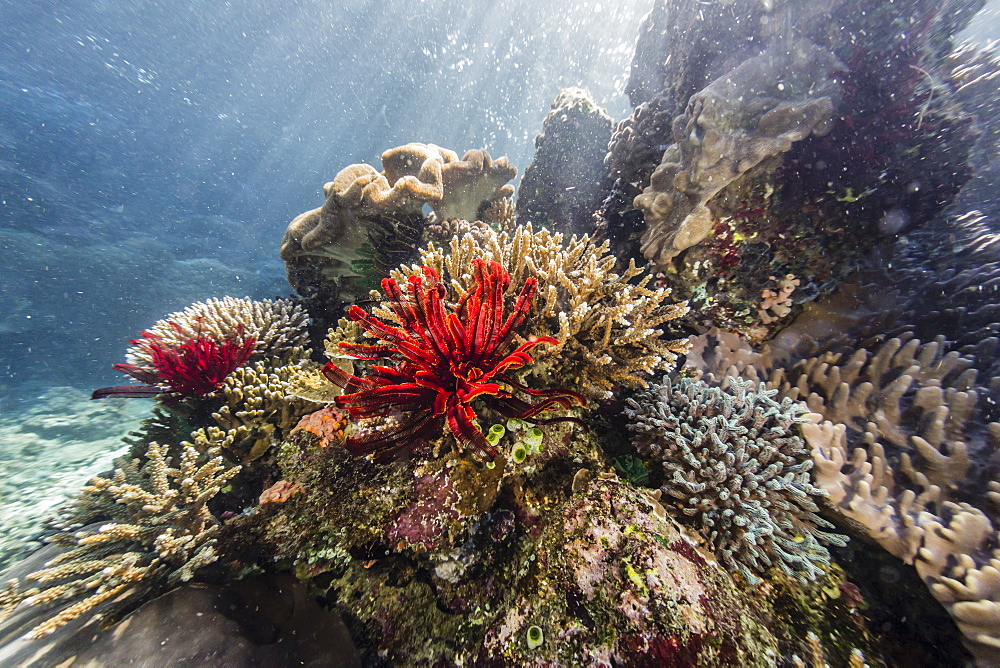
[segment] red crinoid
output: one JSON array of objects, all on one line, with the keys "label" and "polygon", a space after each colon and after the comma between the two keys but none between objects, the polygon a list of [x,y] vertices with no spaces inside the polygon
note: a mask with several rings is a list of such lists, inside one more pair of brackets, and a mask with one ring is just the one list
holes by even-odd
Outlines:
[{"label": "red crinoid", "polygon": [[[586,404],[583,396],[564,390],[538,391],[515,381],[507,374],[533,361],[528,351],[541,343],[556,344],[554,337],[537,337],[509,350],[537,292],[537,280],[528,277],[509,316],[504,318],[504,295],[511,279],[500,263],[472,260],[476,286],[463,297],[452,312],[446,312],[444,301],[446,290],[435,270],[423,266],[423,276],[410,276],[403,288],[393,279],[384,279],[381,286],[400,326],[383,322],[355,305],[349,311],[350,318],[383,343],[372,345],[340,343],[342,349],[356,359],[387,361],[385,366],[374,365],[364,378],[347,373],[330,362],[322,371],[333,383],[352,393],[336,398],[337,405],[348,410],[353,419],[399,415],[396,425],[385,431],[373,431],[349,438],[345,446],[355,455],[375,454],[382,461],[420,440],[437,434],[445,423],[463,449],[491,462],[497,454],[476,424],[472,403],[478,400],[504,417],[514,417],[538,424],[579,420],[571,417],[540,419],[535,416],[551,410]],[[528,403],[503,386],[544,399],[537,403]]]},{"label": "red crinoid", "polygon": [[200,331],[190,336],[180,324],[170,321],[170,325],[185,339],[183,344],[168,342],[158,335],[150,332],[141,332],[141,339],[134,339],[129,343],[145,352],[152,362],[152,369],[130,364],[120,363],[113,365],[114,369],[127,374],[150,387],[124,386],[102,388],[93,392],[92,399],[111,397],[149,397],[167,393],[182,395],[205,395],[219,389],[228,375],[247,361],[253,352],[256,342],[254,337],[243,338],[243,326],[237,326],[235,333],[221,341]]}]

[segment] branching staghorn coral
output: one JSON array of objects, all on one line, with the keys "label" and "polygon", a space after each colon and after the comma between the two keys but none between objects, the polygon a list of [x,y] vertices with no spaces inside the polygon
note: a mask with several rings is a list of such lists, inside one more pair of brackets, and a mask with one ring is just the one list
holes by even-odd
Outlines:
[{"label": "branching staghorn coral", "polygon": [[[474,286],[470,262],[477,258],[499,262],[510,270],[511,285],[521,285],[528,277],[537,280],[539,289],[519,340],[526,340],[532,336],[553,336],[559,344],[535,351],[536,362],[528,371],[552,384],[573,382],[586,397],[605,398],[616,383],[639,387],[645,384],[640,374],[670,369],[678,354],[686,352],[688,345],[685,339],[663,340],[662,325],[686,313],[686,304],[669,302],[670,291],[646,287],[651,277],[632,262],[622,276],[614,272],[615,258],[609,254],[607,242],[597,245],[588,237],[573,237],[564,243],[563,235],[543,229],[535,233],[530,224],[516,229],[512,234],[478,226],[459,238],[453,238],[447,250],[431,244],[421,251],[421,262],[437,271],[450,289],[450,299],[459,300]],[[399,281],[418,272],[417,266],[403,267],[392,275]],[[391,317],[385,308],[377,310],[380,316]]]},{"label": "branching staghorn coral", "polygon": [[809,473],[813,463],[797,428],[809,422],[806,407],[787,399],[779,403],[771,399],[776,392],[732,377],[728,393],[687,378],[650,387],[627,401],[626,413],[636,448],[641,455],[662,462],[665,475],[663,494],[677,500],[682,513],[691,517],[723,562],[753,583],[761,582],[757,576],[773,565],[794,578],[815,579],[830,556],[821,543],[845,545],[845,537],[823,530],[834,526],[819,516],[815,501],[828,493],[811,483]]},{"label": "branching staghorn coral", "polygon": [[10,583],[3,597],[4,615],[21,603],[27,606],[72,603],[32,629],[31,636],[38,639],[72,620],[111,600],[100,615],[112,615],[142,597],[192,579],[198,569],[216,560],[215,540],[220,524],[206,506],[242,468],[227,464],[216,448],[202,451],[185,444],[173,467],[168,460],[168,446],[152,443],[148,447],[144,464],[139,459],[121,460],[112,478],[97,477],[84,487],[75,507],[71,508],[50,542],[68,549],[45,563],[45,567],[26,576],[24,581],[38,584],[24,591]]}]

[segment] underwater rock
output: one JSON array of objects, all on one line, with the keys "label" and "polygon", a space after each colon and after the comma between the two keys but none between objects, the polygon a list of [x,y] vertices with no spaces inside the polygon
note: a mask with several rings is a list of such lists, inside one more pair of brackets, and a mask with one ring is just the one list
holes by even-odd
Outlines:
[{"label": "underwater rock", "polygon": [[664,266],[681,251],[698,243],[711,233],[715,221],[706,204],[726,186],[767,158],[790,150],[793,143],[814,134],[820,137],[830,131],[841,93],[840,86],[833,75],[845,67],[829,52],[804,41],[769,50],[743,63],[690,98],[686,113],[674,119],[672,133],[675,143],[667,148],[646,189],[635,198],[635,207],[644,213],[646,230],[642,238],[642,254],[658,266]]},{"label": "underwater rock", "polygon": [[565,233],[585,234],[591,230],[591,216],[602,200],[606,171],[601,162],[611,135],[613,120],[596,103],[588,91],[578,88],[566,88],[558,94],[543,122],[542,130],[535,138],[535,154],[531,164],[527,167],[518,190],[516,209],[521,225],[530,222],[539,227],[546,226],[555,228]]},{"label": "underwater rock", "polygon": [[[670,142],[672,120],[683,112],[689,97],[748,58],[758,55],[766,45],[761,33],[771,19],[763,2],[740,2],[738,11],[741,20],[733,21],[733,6],[671,0],[658,0],[644,19],[640,28],[626,90],[634,110],[633,114],[619,123],[613,135],[605,161],[612,177],[625,184],[645,182]],[[637,193],[634,184],[628,193],[630,201]]]},{"label": "underwater rock", "polygon": [[[566,664],[612,665],[616,662],[679,660],[684,665],[717,665],[724,660],[747,665],[773,665],[776,657],[808,654],[807,630],[821,634],[826,657],[844,659],[856,647],[877,660],[856,601],[821,593],[837,589],[842,577],[831,572],[810,588],[778,579],[755,589],[730,576],[696,536],[670,519],[654,492],[619,481],[610,472],[595,476],[572,492],[579,470],[610,471],[596,438],[570,424],[544,426],[544,447],[518,464],[512,454],[491,470],[462,458],[444,441],[415,450],[412,456],[382,464],[348,455],[341,446],[309,431],[296,431],[279,450],[280,479],[302,488],[282,503],[268,503],[226,525],[220,548],[230,559],[254,558],[292,568],[299,579],[321,590],[342,615],[366,665],[457,663],[484,665]],[[510,454],[519,429],[515,424],[497,446]]]},{"label": "underwater rock", "polygon": [[21,635],[39,620],[20,611],[0,622],[0,663],[30,667],[61,665],[174,665],[188,663],[213,666],[302,665],[337,666],[347,668],[361,665],[349,634],[336,613],[322,609],[307,593],[305,587],[288,576],[253,577],[224,586],[200,584],[182,586],[146,603],[109,629],[102,629],[99,617],[79,619],[39,640],[27,640]]},{"label": "underwater rock", "polygon": [[[961,107],[960,81],[948,73],[957,65],[946,58],[951,32],[967,22],[981,2],[955,0],[946,16],[929,3],[916,0],[870,12],[852,11],[853,2],[836,3],[828,12],[808,3],[772,5],[738,2],[739,26],[728,25],[720,9],[706,9],[704,26],[688,25],[686,3],[657,3],[646,22],[633,65],[634,114],[616,130],[607,162],[616,180],[597,220],[620,252],[634,256],[639,250],[662,270],[662,283],[690,302],[689,324],[700,331],[716,325],[758,342],[774,335],[798,313],[801,305],[833,290],[862,260],[863,253],[886,237],[927,224],[950,202],[971,174],[969,159],[973,144],[971,109]],[[790,275],[801,284],[780,317],[763,307],[778,282]],[[733,34],[735,47],[698,61],[699,50],[677,52],[695,33],[710,43]],[[637,211],[644,217],[640,249],[633,247]],[[902,21],[914,26],[903,35],[894,27]],[[974,62],[968,77],[983,81]],[[720,96],[720,85],[742,94]],[[769,113],[782,120],[759,126]],[[774,141],[756,141],[773,129]]]},{"label": "underwater rock", "polygon": [[[645,493],[615,480],[596,479],[552,514],[533,553],[533,564],[513,600],[501,607],[487,631],[477,661],[485,665],[673,665],[696,666],[729,665],[770,665],[779,645],[749,599],[743,596],[722,567],[669,518],[656,515],[654,504]],[[531,627],[541,629],[541,642],[532,642]]]}]

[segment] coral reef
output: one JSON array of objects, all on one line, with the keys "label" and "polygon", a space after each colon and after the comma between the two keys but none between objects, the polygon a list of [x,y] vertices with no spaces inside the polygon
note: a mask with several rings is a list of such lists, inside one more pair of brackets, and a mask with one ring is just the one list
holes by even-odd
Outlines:
[{"label": "coral reef", "polygon": [[[519,464],[509,455],[503,466],[481,467],[464,458],[437,456],[438,442],[414,449],[411,456],[380,463],[352,455],[310,429],[297,430],[280,449],[276,480],[301,489],[281,503],[267,503],[227,524],[223,550],[233,559],[261,548],[268,561],[291,564],[298,577],[320,587],[344,615],[364,662],[521,664],[534,662],[593,663],[631,656],[683,660],[685,665],[716,665],[722,657],[770,666],[779,656],[807,655],[809,630],[821,637],[829,658],[848,656],[844,633],[868,656],[877,657],[854,601],[820,595],[798,595],[786,582],[759,589],[743,589],[694,534],[668,517],[657,492],[635,488],[607,473],[585,477],[580,472],[611,469],[593,432],[581,432],[564,423],[541,426],[544,447]],[[776,611],[792,599],[797,607],[787,619]],[[822,577],[823,588],[837,590],[839,580]],[[506,431],[515,434],[522,428],[511,420]]]},{"label": "coral reef", "polygon": [[931,592],[951,612],[975,657],[987,664],[995,661],[997,590],[992,583],[997,566],[996,557],[998,509],[993,501],[996,454],[1000,449],[1000,424],[988,420],[990,405],[979,398],[988,394],[980,384],[973,360],[948,349],[943,338],[926,343],[909,336],[889,340],[871,349],[860,347],[822,353],[787,366],[774,365],[768,351],[753,353],[731,336],[724,342],[698,342],[692,362],[699,363],[710,381],[728,373],[750,379],[767,378],[767,385],[787,399],[803,400],[817,416],[801,430],[813,454],[816,485],[828,493],[831,504],[860,531],[899,559],[913,564]]},{"label": "coral reef", "polygon": [[18,582],[14,582],[3,602],[5,615],[19,606],[57,605],[47,620],[36,625],[30,632],[35,639],[52,632],[60,626],[101,606],[101,616],[113,615],[140,598],[190,580],[198,569],[216,560],[215,543],[220,524],[207,507],[208,502],[239,473],[240,467],[226,464],[216,450],[202,453],[188,444],[172,467],[167,458],[167,447],[150,442],[143,466],[138,459],[119,461],[113,478],[96,477],[90,482],[63,521],[61,529],[49,542],[67,548]]},{"label": "coral reef", "polygon": [[148,397],[164,393],[183,395],[206,395],[220,389],[227,376],[251,359],[286,355],[305,343],[307,317],[300,307],[287,300],[257,301],[227,297],[198,302],[157,322],[150,330],[141,333],[141,338],[132,340],[132,345],[126,353],[127,363],[114,364],[114,368],[146,384],[147,388],[126,386],[103,388],[93,392],[94,399],[116,396]]},{"label": "coral reef", "polygon": [[995,550],[1000,541],[997,531],[998,508],[989,502],[993,474],[972,468],[972,461],[990,462],[1000,450],[1000,424],[974,421],[979,390],[975,385],[977,370],[955,352],[944,353],[942,342],[891,339],[873,352],[860,348],[849,358],[831,355],[807,360],[785,373],[796,385],[785,392],[809,392],[807,400],[831,421],[805,429],[817,466],[817,483],[830,492],[831,500],[845,516],[863,526],[868,534],[890,553],[914,565],[932,593],[954,617],[971,650],[979,659],[997,660],[996,646],[1000,621],[996,611],[1000,601],[1000,563]]},{"label": "coral reef", "polygon": [[[542,534],[534,552],[535,567],[512,601],[506,604],[487,629],[480,657],[493,657],[508,665],[542,664],[641,665],[768,665],[778,653],[778,644],[760,613],[755,615],[723,569],[673,521],[652,512],[654,503],[643,493],[614,480],[595,479],[560,508]],[[534,627],[542,631],[533,643],[531,634]]]},{"label": "coral reef", "polygon": [[211,417],[227,433],[223,439],[219,432],[205,433],[205,437],[222,443],[231,456],[242,461],[251,461],[263,455],[273,444],[278,443],[294,428],[301,417],[318,409],[320,403],[292,394],[290,384],[302,375],[303,368],[310,364],[300,359],[303,353],[300,349],[293,349],[285,359],[276,363],[263,361],[238,369],[226,379],[220,390],[225,402]]},{"label": "coral reef", "polygon": [[[948,628],[932,638],[963,637],[982,666],[1000,663],[1000,381],[996,214],[970,205],[990,189],[995,139],[968,112],[979,104],[991,119],[995,59],[952,48],[951,39],[981,0],[903,0],[879,5],[658,0],[643,24],[628,89],[635,111],[612,135],[606,171],[596,158],[611,123],[582,90],[563,91],[546,119],[517,204],[512,199],[515,168],[481,150],[459,155],[431,144],[406,144],[382,154],[382,168],[351,164],[324,187],[325,204],[291,221],[280,254],[302,304],[227,299],[192,305],[145,332],[118,369],[153,387],[97,391],[99,395],[156,396],[157,409],[130,441],[130,457],[86,486],[39,554],[13,570],[0,594],[0,664],[7,657],[122,657],[113,641],[172,606],[191,611],[208,600],[182,584],[199,580],[247,594],[251,575],[286,580],[263,588],[247,618],[284,604],[283,621],[300,614],[306,590],[347,623],[338,635],[347,665],[879,665],[905,662],[891,615]],[[258,655],[274,662],[331,662],[308,643],[319,627],[292,625],[295,638]],[[926,583],[886,606],[873,582],[905,570]],[[239,634],[212,612],[234,660],[252,662]],[[961,661],[958,641],[925,654],[923,665]],[[254,620],[276,638],[286,622]],[[90,649],[70,650],[76,629]],[[981,170],[969,190],[970,158]],[[562,416],[588,400],[594,410]]]},{"label": "coral reef", "polygon": [[[533,301],[521,336],[526,340],[534,336],[552,336],[558,343],[535,352],[536,363],[528,371],[546,382],[558,384],[563,379],[571,379],[581,394],[591,398],[606,398],[617,384],[640,386],[644,384],[643,375],[670,368],[678,355],[688,350],[684,339],[664,340],[664,325],[686,313],[686,304],[669,303],[670,291],[646,287],[652,278],[632,262],[622,275],[614,272],[615,259],[608,251],[608,243],[597,244],[589,238],[574,236],[564,243],[563,235],[543,229],[535,233],[530,224],[517,228],[511,235],[479,227],[452,241],[446,250],[432,244],[421,251],[421,262],[434,269],[460,298],[472,289],[473,277],[467,269],[474,257],[497,262],[510,269],[512,286],[531,278],[538,281],[538,297]],[[401,281],[419,270],[417,266],[401,267],[396,279]]]},{"label": "coral reef", "polygon": [[728,392],[686,378],[651,387],[627,401],[626,413],[638,454],[663,464],[663,493],[676,499],[681,513],[691,518],[724,563],[756,585],[767,569],[775,566],[794,578],[815,579],[830,559],[821,542],[844,546],[846,537],[823,530],[834,526],[819,516],[816,502],[828,493],[810,482],[809,472],[813,465],[807,445],[798,431],[807,421],[808,408],[785,398],[780,404],[771,398],[778,392],[732,377]]},{"label": "coral reef", "polygon": [[585,234],[590,231],[592,214],[598,207],[602,198],[602,182],[606,176],[602,161],[612,131],[613,121],[596,103],[588,91],[569,87],[558,94],[543,122],[542,131],[535,137],[535,154],[532,162],[526,169],[518,190],[517,215],[521,222],[547,226],[569,233]]},{"label": "coral reef", "polygon": [[[350,436],[345,447],[354,454],[376,454],[381,461],[423,439],[437,435],[445,424],[463,451],[493,463],[498,454],[477,425],[473,400],[506,417],[545,424],[577,418],[542,418],[537,416],[554,409],[564,409],[586,403],[582,396],[565,390],[535,390],[516,381],[509,374],[532,362],[529,351],[541,344],[557,344],[551,336],[536,336],[512,349],[512,343],[525,319],[537,291],[537,280],[530,276],[524,282],[510,315],[504,318],[504,299],[511,279],[501,264],[477,259],[471,262],[475,285],[461,297],[455,311],[446,313],[443,301],[447,290],[435,270],[423,266],[423,276],[411,275],[403,288],[392,278],[383,280],[383,288],[394,317],[388,322],[377,319],[355,305],[348,314],[364,331],[380,340],[379,344],[340,343],[340,348],[358,360],[388,360],[393,366],[373,366],[363,378],[348,373],[332,362],[322,370],[333,383],[352,393],[335,398],[338,406],[347,409],[354,419],[383,418],[402,412],[396,423],[372,428],[358,427],[361,433]],[[544,399],[534,405],[519,398],[503,386]]]}]

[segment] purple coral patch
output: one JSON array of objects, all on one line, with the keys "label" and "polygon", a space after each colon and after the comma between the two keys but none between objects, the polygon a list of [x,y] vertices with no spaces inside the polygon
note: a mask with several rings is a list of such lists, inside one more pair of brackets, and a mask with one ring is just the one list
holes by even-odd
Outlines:
[{"label": "purple coral patch", "polygon": [[444,470],[435,474],[418,478],[414,485],[415,500],[405,507],[386,529],[386,534],[390,544],[402,549],[409,547],[421,551],[434,550],[441,546],[446,538],[449,526],[460,518],[461,514],[456,506],[460,498]]}]

